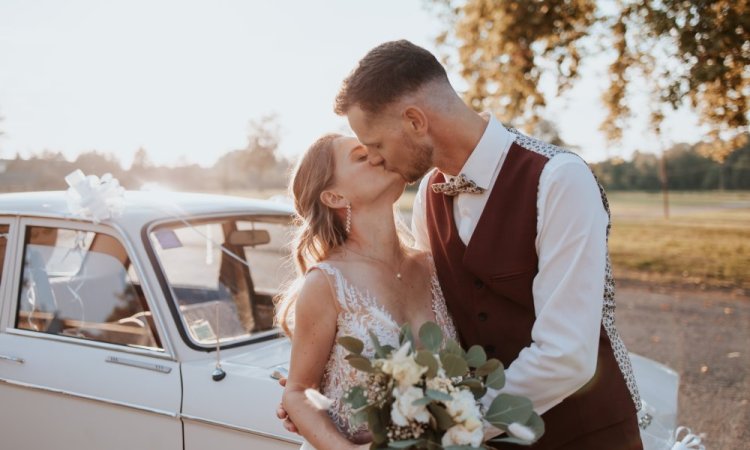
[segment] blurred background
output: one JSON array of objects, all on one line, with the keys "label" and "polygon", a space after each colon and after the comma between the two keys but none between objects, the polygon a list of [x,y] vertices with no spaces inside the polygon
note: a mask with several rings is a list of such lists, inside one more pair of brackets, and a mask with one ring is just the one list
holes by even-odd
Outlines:
[{"label": "blurred background", "polygon": [[[610,248],[619,288],[618,325],[630,350],[668,364],[682,375],[680,422],[706,434],[712,448],[740,448],[750,440],[750,194],[750,149],[748,119],[750,82],[750,2],[734,0],[516,0],[246,1],[242,0],[196,1],[0,0],[0,192],[65,189],[64,176],[78,168],[89,174],[112,173],[127,188],[205,191],[267,198],[283,194],[296,158],[317,136],[330,131],[351,133],[345,120],[333,114],[332,103],[341,81],[369,49],[384,41],[405,38],[432,51],[445,62],[452,83],[474,109],[492,112],[508,125],[577,152],[587,160],[609,194],[613,218]],[[414,193],[411,187],[399,202],[404,215],[409,216]]]}]

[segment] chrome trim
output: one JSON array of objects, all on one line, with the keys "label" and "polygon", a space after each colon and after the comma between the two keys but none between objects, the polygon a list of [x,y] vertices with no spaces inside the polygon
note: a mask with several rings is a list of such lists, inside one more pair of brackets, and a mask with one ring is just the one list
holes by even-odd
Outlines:
[{"label": "chrome trim", "polygon": [[185,414],[181,414],[181,418],[184,420],[188,420],[204,424],[219,426],[233,430],[252,434],[295,444],[301,444],[301,438],[298,440],[284,436],[240,426],[228,424],[223,422],[216,421]]},{"label": "chrome trim", "polygon": [[85,395],[64,390],[47,387],[0,378],[0,383],[6,383],[13,386],[47,392],[77,398],[95,401],[111,405],[126,407],[127,408],[151,413],[175,418],[179,419],[180,415],[176,412],[171,412],[158,409],[145,407],[123,402],[111,400],[93,396]]},{"label": "chrome trim", "polygon": [[0,360],[4,360],[20,364],[22,364],[26,361],[23,358],[17,357],[12,356],[0,355]]},{"label": "chrome trim", "polygon": [[167,374],[171,372],[172,368],[163,365],[152,363],[123,358],[115,356],[108,356],[105,361],[109,363],[119,364],[123,365],[155,371]]},{"label": "chrome trim", "polygon": [[170,355],[158,350],[148,350],[140,348],[114,344],[65,336],[14,328],[7,328],[4,332],[6,334],[54,341],[69,344],[78,345],[121,353],[126,353],[164,360],[176,362],[178,361]]}]

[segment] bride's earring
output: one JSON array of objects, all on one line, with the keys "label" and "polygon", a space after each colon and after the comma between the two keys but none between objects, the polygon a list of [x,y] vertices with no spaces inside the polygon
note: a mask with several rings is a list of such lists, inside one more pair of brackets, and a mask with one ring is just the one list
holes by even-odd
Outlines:
[{"label": "bride's earring", "polygon": [[346,223],[345,228],[346,233],[349,234],[351,231],[351,226],[352,214],[351,203],[347,203]]}]

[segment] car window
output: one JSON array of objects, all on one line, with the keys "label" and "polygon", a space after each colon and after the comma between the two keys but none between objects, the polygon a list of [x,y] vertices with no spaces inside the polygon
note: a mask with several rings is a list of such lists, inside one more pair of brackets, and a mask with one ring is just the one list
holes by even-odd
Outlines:
[{"label": "car window", "polygon": [[202,346],[214,346],[217,339],[222,343],[245,341],[253,337],[278,333],[273,324],[273,298],[295,274],[290,258],[289,245],[292,230],[288,216],[261,218],[234,217],[198,220],[191,223],[183,222],[160,225],[150,232],[150,243],[158,259],[181,319],[179,325],[184,327],[192,342]]},{"label": "car window", "polygon": [[16,327],[20,329],[130,346],[162,350],[154,327],[154,323],[135,271],[128,271],[131,263],[125,249],[117,239],[107,234],[53,227],[28,226],[26,231],[21,289],[16,319]]}]

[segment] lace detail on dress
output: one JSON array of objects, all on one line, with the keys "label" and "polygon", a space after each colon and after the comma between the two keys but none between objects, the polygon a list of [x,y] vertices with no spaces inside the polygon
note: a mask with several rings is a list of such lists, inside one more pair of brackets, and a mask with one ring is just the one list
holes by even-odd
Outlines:
[{"label": "lace detail on dress", "polygon": [[[374,352],[370,337],[370,332],[376,335],[381,344],[397,347],[400,327],[385,308],[367,291],[362,291],[348,281],[338,269],[327,263],[320,263],[310,269],[319,269],[334,278],[337,300],[341,308],[337,321],[336,338],[348,335],[361,340],[364,344],[363,356],[372,357]],[[351,367],[345,359],[349,352],[335,343],[326,364],[320,388],[321,393],[334,401],[328,413],[339,430],[350,440],[355,440],[358,435],[367,430],[366,423],[358,427],[349,422],[352,412],[350,406],[343,401],[344,394],[354,385],[366,383],[367,375]],[[457,339],[457,333],[448,312],[431,257],[430,258],[432,306],[436,322],[447,336]]]}]

